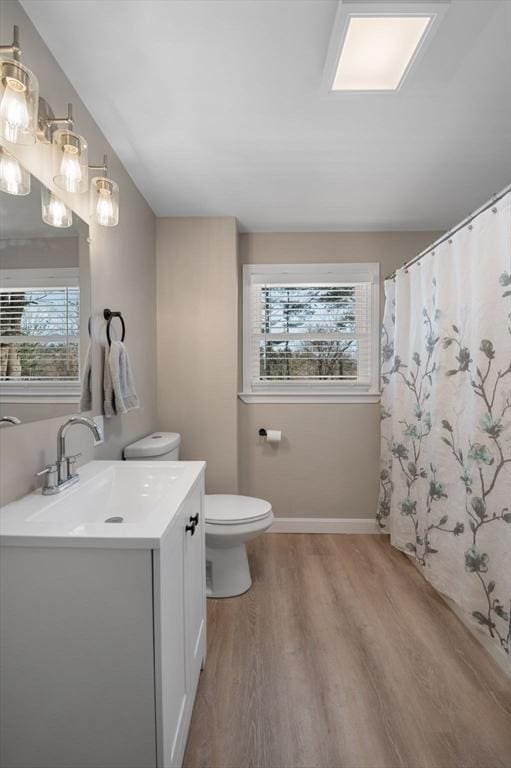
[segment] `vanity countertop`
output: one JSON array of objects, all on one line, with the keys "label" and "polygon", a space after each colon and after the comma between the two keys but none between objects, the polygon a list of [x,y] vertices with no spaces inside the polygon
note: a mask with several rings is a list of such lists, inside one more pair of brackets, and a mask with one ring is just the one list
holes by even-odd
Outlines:
[{"label": "vanity countertop", "polygon": [[184,501],[203,476],[207,464],[202,461],[90,461],[79,469],[80,482],[53,496],[44,496],[40,489],[20,499],[0,508],[0,545],[5,546],[51,546],[153,549],[160,547],[160,543]]}]

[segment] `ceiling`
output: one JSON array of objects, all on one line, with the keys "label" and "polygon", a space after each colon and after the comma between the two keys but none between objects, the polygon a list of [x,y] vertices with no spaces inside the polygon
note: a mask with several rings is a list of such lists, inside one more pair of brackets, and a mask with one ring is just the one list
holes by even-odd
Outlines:
[{"label": "ceiling", "polygon": [[332,0],[46,0],[21,0],[24,7],[157,216],[236,216],[243,231],[400,230],[448,228],[511,181],[511,3],[507,0],[452,0],[437,32],[400,91],[390,94],[322,95],[321,81],[338,2]]}]

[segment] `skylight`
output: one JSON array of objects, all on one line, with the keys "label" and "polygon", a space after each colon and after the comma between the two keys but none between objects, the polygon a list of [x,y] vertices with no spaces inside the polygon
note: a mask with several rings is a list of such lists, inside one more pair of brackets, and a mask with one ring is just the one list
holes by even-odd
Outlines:
[{"label": "skylight", "polygon": [[336,91],[378,91],[397,90],[424,38],[433,16],[429,15],[385,16],[359,16],[351,15],[349,19],[331,90]]}]

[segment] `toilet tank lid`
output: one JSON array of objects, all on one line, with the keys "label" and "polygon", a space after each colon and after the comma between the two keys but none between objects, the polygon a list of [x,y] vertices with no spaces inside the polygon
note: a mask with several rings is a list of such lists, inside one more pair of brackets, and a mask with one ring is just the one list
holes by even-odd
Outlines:
[{"label": "toilet tank lid", "polygon": [[124,450],[124,458],[149,458],[163,455],[172,451],[180,445],[180,434],[172,432],[156,432],[146,436],[127,446]]}]

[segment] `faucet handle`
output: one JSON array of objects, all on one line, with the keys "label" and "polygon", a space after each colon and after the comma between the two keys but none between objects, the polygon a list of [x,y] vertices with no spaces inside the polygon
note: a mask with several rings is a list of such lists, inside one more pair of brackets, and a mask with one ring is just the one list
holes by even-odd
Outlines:
[{"label": "faucet handle", "polygon": [[56,472],[57,468],[56,464],[47,464],[45,468],[35,474],[35,476],[41,476],[47,474],[51,474],[51,472]]},{"label": "faucet handle", "polygon": [[74,474],[72,470],[73,467],[76,462],[77,458],[81,456],[82,454],[80,451],[79,453],[65,457],[67,468],[67,476],[68,478]]},{"label": "faucet handle", "polygon": [[58,483],[57,474],[57,464],[48,464],[45,468],[38,472],[37,472],[35,476],[41,476],[46,475],[43,491],[48,489],[52,489],[56,488]]}]

